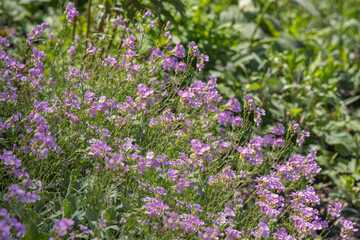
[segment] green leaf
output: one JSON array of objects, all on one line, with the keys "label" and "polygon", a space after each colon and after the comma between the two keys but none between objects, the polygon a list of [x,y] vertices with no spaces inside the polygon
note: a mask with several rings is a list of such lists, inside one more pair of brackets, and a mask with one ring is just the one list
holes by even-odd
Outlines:
[{"label": "green leaf", "polygon": [[62,205],[65,217],[70,217],[71,213],[70,212],[70,205],[68,200],[66,199],[64,200]]},{"label": "green leaf", "polygon": [[98,214],[95,210],[90,207],[86,208],[85,212],[85,216],[87,220],[91,222],[92,221],[97,221],[98,219]]},{"label": "green leaf", "polygon": [[339,154],[346,156],[350,155],[355,154],[359,151],[358,150],[355,140],[348,132],[344,131],[338,131],[330,130],[329,132],[325,133],[325,140],[327,144],[331,145],[335,145],[335,149],[341,153]]},{"label": "green leaf", "polygon": [[254,83],[250,85],[250,87],[249,85],[247,89],[248,91],[257,90],[261,88],[261,85],[258,83]]},{"label": "green leaf", "polygon": [[344,101],[345,105],[348,105],[353,103],[360,99],[360,96],[355,96],[348,98]]},{"label": "green leaf", "polygon": [[231,88],[226,86],[225,84],[221,83],[219,84],[218,84],[217,88],[219,91],[221,93],[228,97],[232,96],[236,95],[235,94]]},{"label": "green leaf", "polygon": [[118,226],[114,225],[113,226],[109,226],[105,229],[110,229],[120,232],[121,230]]},{"label": "green leaf", "polygon": [[301,6],[307,10],[308,12],[316,17],[320,17],[320,14],[314,5],[308,0],[290,0],[293,2]]},{"label": "green leaf", "polygon": [[296,109],[291,109],[289,110],[291,114],[298,114],[302,112],[304,110],[301,108],[294,108]]},{"label": "green leaf", "polygon": [[38,230],[35,223],[33,222],[30,223],[26,225],[26,230],[24,238],[25,240],[30,239],[28,240],[34,239],[38,239]]},{"label": "green leaf", "polygon": [[111,220],[115,220],[116,218],[116,212],[114,207],[109,207],[111,208],[106,209],[104,219],[109,220],[107,221]]}]

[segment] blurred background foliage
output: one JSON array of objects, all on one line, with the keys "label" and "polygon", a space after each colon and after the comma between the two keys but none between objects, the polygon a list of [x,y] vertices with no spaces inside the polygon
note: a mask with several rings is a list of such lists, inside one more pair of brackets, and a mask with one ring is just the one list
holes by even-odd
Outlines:
[{"label": "blurred background foliage", "polygon": [[[211,58],[200,78],[207,79],[211,74],[218,78],[218,88],[225,97],[235,96],[241,98],[245,93],[250,95],[268,112],[262,129],[266,129],[278,123],[286,123],[290,120],[297,120],[303,128],[311,132],[311,136],[303,147],[307,150],[312,148],[318,151],[318,161],[324,170],[317,180],[319,183],[332,181],[336,186],[330,196],[344,198],[353,206],[360,206],[360,39],[360,0],[325,0],[319,1],[299,0],[110,0],[74,1],[81,15],[77,18],[79,31],[85,35],[87,27],[86,15],[90,5],[90,14],[97,20],[90,23],[90,31],[102,33],[104,22],[114,15],[132,20],[137,11],[151,11],[154,16],[158,17],[160,24],[165,24],[169,19],[174,27],[172,32],[174,39],[186,45],[192,40]],[[67,1],[44,0],[2,0],[0,4],[0,35],[5,36],[11,33],[11,27],[18,32],[17,37],[21,38],[36,24],[46,21],[51,22],[51,17],[64,11]]]}]

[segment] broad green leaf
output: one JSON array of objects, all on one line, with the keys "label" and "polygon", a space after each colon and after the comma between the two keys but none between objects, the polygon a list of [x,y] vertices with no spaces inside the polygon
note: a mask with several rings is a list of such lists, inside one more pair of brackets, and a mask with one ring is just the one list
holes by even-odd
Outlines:
[{"label": "broad green leaf", "polygon": [[66,199],[64,200],[62,205],[65,217],[70,217],[71,215],[70,205],[68,200]]},{"label": "broad green leaf", "polygon": [[30,222],[30,223],[26,225],[26,230],[24,238],[26,240],[38,239],[38,230],[35,223],[34,222]]},{"label": "broad green leaf", "polygon": [[290,0],[295,3],[296,3],[304,8],[311,14],[317,17],[320,17],[320,13],[319,12],[313,4],[308,0]]},{"label": "broad green leaf", "polygon": [[252,83],[254,84],[249,84],[251,85],[247,86],[247,89],[248,91],[257,90],[261,88],[261,85],[258,83]]},{"label": "broad green leaf", "polygon": [[345,105],[348,105],[353,103],[359,100],[360,98],[359,94],[358,96],[355,96],[348,98],[344,101]]},{"label": "broad green leaf", "polygon": [[106,209],[104,219],[109,220],[115,220],[116,216],[116,212],[114,207],[109,207],[111,208]]},{"label": "broad green leaf", "polygon": [[298,114],[302,112],[304,110],[301,108],[294,108],[296,109],[291,109],[289,110],[291,114]]},{"label": "broad green leaf", "polygon": [[98,219],[98,213],[93,209],[91,207],[87,207],[85,211],[85,216],[88,221],[97,221]]}]

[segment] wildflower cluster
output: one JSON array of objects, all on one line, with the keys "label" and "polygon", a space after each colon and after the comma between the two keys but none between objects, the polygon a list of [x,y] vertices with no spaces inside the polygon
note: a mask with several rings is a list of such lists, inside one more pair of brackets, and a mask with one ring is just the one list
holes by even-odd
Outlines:
[{"label": "wildflower cluster", "polygon": [[[117,18],[112,20],[104,37],[95,34],[88,46],[59,39],[70,52],[63,58],[51,38],[33,47],[33,39],[50,26],[45,23],[28,35],[28,47],[32,46],[32,55],[20,61],[8,54],[5,41],[1,55],[0,84],[1,108],[0,135],[9,141],[0,156],[3,174],[14,183],[5,187],[7,192],[3,197],[10,210],[13,202],[32,204],[44,199],[44,194],[55,185],[59,188],[59,194],[66,192],[67,196],[61,196],[64,208],[57,207],[60,201],[47,198],[50,212],[58,209],[52,216],[53,239],[69,236],[73,238],[89,234],[95,237],[126,234],[130,237],[149,238],[154,235],[170,239],[186,238],[213,239],[248,239],[257,238],[294,239],[315,237],[328,226],[328,222],[320,218],[318,210],[319,199],[311,185],[320,169],[316,162],[316,153],[313,149],[308,156],[292,154],[296,149],[292,141],[301,145],[308,133],[300,130],[299,124],[291,121],[286,133],[284,125],[277,125],[265,135],[261,135],[258,128],[266,112],[245,94],[243,103],[234,97],[226,101],[217,90],[217,79],[212,75],[207,83],[197,79],[197,73],[202,70],[209,59],[192,41],[186,46],[173,42],[169,23],[161,30],[157,29],[158,23],[148,13],[137,15],[137,23],[130,23],[127,19]],[[63,187],[65,176],[71,176],[76,170],[92,191],[77,182],[77,177],[70,177],[68,189]],[[94,209],[86,205],[96,198],[103,203],[102,207],[112,205],[112,210]],[[79,14],[70,2],[64,12],[70,22]],[[344,222],[342,235],[345,239],[353,229],[350,223]],[[338,217],[341,206],[335,205],[328,210],[331,217]],[[66,37],[71,37],[72,24],[65,21],[64,26],[68,31]],[[150,35],[155,32],[159,38],[154,43]],[[23,228],[12,225],[14,229],[23,235]],[[8,219],[1,224],[10,228]],[[43,189],[41,180],[46,183],[47,188]],[[120,35],[119,39],[105,36]]]},{"label": "wildflower cluster", "polygon": [[10,218],[8,211],[4,208],[0,210],[0,238],[3,239],[11,239],[12,234],[13,235],[17,237],[15,238],[20,238],[24,237],[25,233],[25,226],[18,221],[18,219],[14,218]]}]

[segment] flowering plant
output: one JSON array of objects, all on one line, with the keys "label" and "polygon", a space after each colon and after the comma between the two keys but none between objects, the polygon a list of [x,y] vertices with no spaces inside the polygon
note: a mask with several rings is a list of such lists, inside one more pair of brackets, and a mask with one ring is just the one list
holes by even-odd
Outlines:
[{"label": "flowering plant", "polygon": [[[4,215],[7,210],[17,215],[22,223],[36,230],[24,232],[21,224],[17,229],[19,237],[36,232],[57,239],[63,238],[98,237],[104,238],[124,236],[139,238],[259,239],[263,238],[286,239],[310,239],[322,234],[331,218],[338,217],[339,204],[329,208],[329,219],[322,219],[316,207],[321,202],[311,185],[320,169],[316,162],[316,151],[312,150],[306,157],[295,153],[296,149],[310,135],[292,120],[287,129],[279,123],[267,131],[261,131],[260,124],[265,112],[246,94],[242,102],[233,97],[226,101],[217,90],[217,79],[212,75],[207,83],[196,79],[209,59],[192,41],[187,47],[173,41],[168,23],[161,32],[149,12],[138,15],[136,23],[131,23],[126,19],[115,18],[109,22],[108,29],[103,36],[94,35],[86,46],[80,42],[83,36],[75,37],[76,24],[72,24],[80,14],[72,4],[67,4],[66,16],[61,33],[52,30],[48,23],[39,24],[27,37],[25,52],[21,60],[9,54],[5,43],[1,52],[0,135],[8,141],[2,147],[2,174],[9,184],[1,185],[5,192]],[[355,228],[346,219],[342,235],[345,239]],[[40,38],[48,28],[51,32],[48,39]],[[10,229],[13,225],[4,219],[4,229]],[[151,41],[150,34],[159,34],[156,42]],[[18,214],[17,208],[22,208],[26,214]],[[1,229],[0,233],[9,235],[10,231]]]}]

